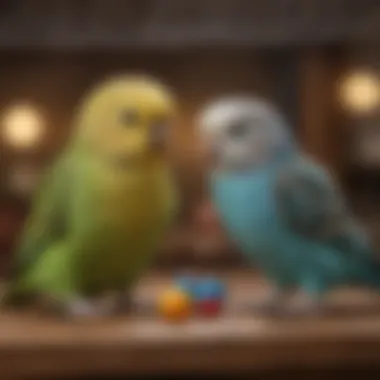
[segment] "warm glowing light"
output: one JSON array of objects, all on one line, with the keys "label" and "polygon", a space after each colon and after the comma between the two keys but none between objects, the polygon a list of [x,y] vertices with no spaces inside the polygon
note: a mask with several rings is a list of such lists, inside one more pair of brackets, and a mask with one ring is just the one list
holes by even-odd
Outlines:
[{"label": "warm glowing light", "polygon": [[368,72],[358,72],[350,75],[343,81],[341,89],[341,99],[344,106],[355,113],[361,114],[373,111],[380,103],[380,81],[375,75]]},{"label": "warm glowing light", "polygon": [[36,145],[42,137],[43,129],[43,124],[41,115],[32,107],[28,105],[18,105],[13,107],[6,111],[2,122],[4,140],[11,145],[17,148],[27,148]]}]

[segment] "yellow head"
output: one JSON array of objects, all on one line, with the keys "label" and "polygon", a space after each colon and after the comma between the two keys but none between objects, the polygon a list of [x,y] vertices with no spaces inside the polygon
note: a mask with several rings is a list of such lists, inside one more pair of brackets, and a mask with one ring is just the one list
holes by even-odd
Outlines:
[{"label": "yellow head", "polygon": [[130,164],[160,159],[166,151],[169,129],[175,115],[175,103],[170,92],[162,84],[151,78],[140,76],[119,76],[106,81],[95,88],[85,100],[79,113],[76,142],[101,158],[110,162]]}]

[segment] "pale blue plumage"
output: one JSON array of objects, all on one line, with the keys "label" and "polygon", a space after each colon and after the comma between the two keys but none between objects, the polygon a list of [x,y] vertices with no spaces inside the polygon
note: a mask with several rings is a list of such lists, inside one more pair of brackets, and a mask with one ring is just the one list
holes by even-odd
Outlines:
[{"label": "pale blue plumage", "polygon": [[[317,295],[335,285],[339,285],[348,282],[373,282],[368,254],[369,250],[364,242],[360,240],[361,236],[356,236],[355,231],[344,230],[334,236],[316,237],[308,236],[291,228],[279,211],[278,199],[276,195],[276,183],[282,167],[264,168],[260,171],[226,175],[216,174],[212,181],[212,197],[228,232],[232,238],[241,248],[246,256],[254,265],[258,265],[269,278],[277,285],[281,287],[300,287],[312,295]],[[308,212],[313,213],[311,209],[303,208],[305,218]],[[380,271],[378,281],[380,286]]]},{"label": "pale blue plumage", "polygon": [[[215,170],[210,174],[211,195],[222,222],[231,238],[241,249],[245,257],[256,266],[280,289],[300,288],[313,297],[318,297],[333,287],[353,283],[380,287],[380,267],[373,259],[370,245],[365,235],[348,211],[342,195],[330,175],[320,166],[303,156],[291,139],[290,134],[281,118],[270,106],[255,100],[235,100],[219,102],[209,108],[203,120],[205,135],[214,147],[216,162]],[[259,154],[251,154],[253,149],[259,150]],[[226,158],[228,149],[231,156]],[[219,117],[224,111],[224,118]],[[240,127],[240,133],[235,132]]]}]

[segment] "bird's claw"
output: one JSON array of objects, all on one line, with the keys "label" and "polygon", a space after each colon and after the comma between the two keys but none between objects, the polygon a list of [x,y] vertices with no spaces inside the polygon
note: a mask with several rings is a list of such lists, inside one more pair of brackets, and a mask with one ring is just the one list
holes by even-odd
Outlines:
[{"label": "bird's claw", "polygon": [[311,301],[300,304],[291,306],[286,309],[286,314],[291,317],[316,317],[322,314],[323,308],[321,304],[322,303]]},{"label": "bird's claw", "polygon": [[99,303],[85,299],[79,298],[70,301],[65,304],[63,310],[66,317],[77,319],[94,319],[107,317],[113,314],[112,305],[108,302],[99,302]]},{"label": "bird's claw", "polygon": [[273,300],[263,300],[265,301],[257,302],[253,303],[249,305],[249,310],[251,313],[264,315],[267,316],[277,316],[281,314],[282,314],[282,304]]}]

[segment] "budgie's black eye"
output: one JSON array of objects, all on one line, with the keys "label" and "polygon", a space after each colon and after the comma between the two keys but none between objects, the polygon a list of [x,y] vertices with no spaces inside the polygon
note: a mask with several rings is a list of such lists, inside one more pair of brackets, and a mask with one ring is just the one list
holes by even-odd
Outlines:
[{"label": "budgie's black eye", "polygon": [[120,117],[120,121],[122,125],[128,127],[135,126],[139,121],[139,116],[137,111],[133,109],[126,109],[122,111]]},{"label": "budgie's black eye", "polygon": [[234,123],[230,126],[228,131],[229,135],[233,138],[240,139],[245,138],[248,134],[251,127],[251,123],[245,120],[241,120]]}]

